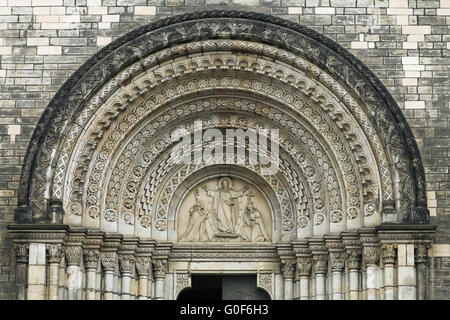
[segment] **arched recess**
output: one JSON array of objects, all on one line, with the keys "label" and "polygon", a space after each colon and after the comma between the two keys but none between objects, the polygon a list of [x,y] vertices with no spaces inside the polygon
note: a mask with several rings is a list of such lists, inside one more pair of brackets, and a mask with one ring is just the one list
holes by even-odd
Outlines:
[{"label": "arched recess", "polygon": [[[310,195],[311,199],[294,199],[295,229],[305,209],[313,222],[320,216],[330,228],[313,230],[312,234],[334,233],[381,223],[428,223],[423,166],[414,137],[398,106],[380,81],[356,58],[333,41],[305,27],[271,16],[247,12],[225,11],[206,11],[182,15],[160,20],[131,32],[107,46],[91,58],[70,77],[51,101],[38,122],[27,151],[22,172],[16,221],[29,223],[62,222],[59,217],[65,211],[64,221],[71,225],[97,228],[106,212],[130,222],[140,215],[139,191],[146,182],[143,178],[152,176],[165,169],[161,155],[169,151],[171,138],[180,127],[192,132],[193,119],[201,115],[210,126],[240,128],[272,126],[280,129],[280,147],[286,163],[285,174],[299,182],[288,186],[291,194]],[[333,230],[332,223],[344,225]],[[357,217],[357,225],[347,222]],[[376,216],[376,221],[365,218]],[[152,190],[160,186],[150,185]]]}]

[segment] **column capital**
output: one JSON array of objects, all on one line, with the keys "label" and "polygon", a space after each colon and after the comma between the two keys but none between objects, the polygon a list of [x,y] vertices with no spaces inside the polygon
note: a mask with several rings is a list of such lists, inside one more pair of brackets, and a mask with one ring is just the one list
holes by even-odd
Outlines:
[{"label": "column capital", "polygon": [[115,269],[116,261],[116,257],[117,253],[115,252],[105,252],[104,254],[103,252],[101,259],[101,263],[103,267],[106,271],[114,271]]},{"label": "column capital", "polygon": [[428,251],[428,250],[431,246],[430,243],[419,243],[415,244],[415,263],[418,264],[423,264],[427,263]]},{"label": "column capital", "polygon": [[100,254],[99,249],[93,248],[88,248],[83,250],[84,261],[85,263],[86,269],[97,269],[99,258]]},{"label": "column capital", "polygon": [[163,257],[154,257],[154,259],[152,261],[153,267],[155,271],[154,275],[155,277],[156,278],[164,278],[166,273],[168,272],[168,259]]},{"label": "column capital", "polygon": [[24,242],[14,242],[13,245],[15,252],[16,258],[16,262],[19,263],[28,263],[29,249],[29,244]]},{"label": "column capital", "polygon": [[385,243],[381,245],[381,255],[383,263],[384,264],[395,264],[396,260],[396,254],[397,244],[391,244]]},{"label": "column capital", "polygon": [[362,249],[359,247],[351,247],[347,249],[346,250],[348,266],[348,267],[350,270],[354,269],[358,269],[360,268]]},{"label": "column capital", "polygon": [[62,253],[64,253],[62,244],[54,243],[56,244],[46,244],[46,250],[49,263],[60,263],[62,258],[64,254]]},{"label": "column capital", "polygon": [[380,248],[378,247],[374,247],[370,246],[372,247],[364,247],[363,250],[363,257],[365,265],[375,265],[378,263],[380,254]]},{"label": "column capital", "polygon": [[284,259],[282,260],[281,261],[281,270],[284,278],[287,279],[293,279],[295,275],[295,260],[291,259]]},{"label": "column capital", "polygon": [[140,256],[136,257],[136,269],[139,277],[140,276],[147,276],[150,274],[151,266],[151,260],[150,256]]},{"label": "column capital", "polygon": [[135,258],[134,254],[126,253],[120,253],[119,256],[119,260],[120,272],[123,274],[129,273],[133,273],[135,265]]},{"label": "column capital", "polygon": [[72,265],[80,266],[81,262],[82,252],[82,247],[78,245],[67,245],[66,248],[65,253],[66,261],[69,266]]},{"label": "column capital", "polygon": [[297,272],[299,276],[309,276],[311,271],[312,265],[312,260],[311,256],[307,255],[309,256],[297,256]]},{"label": "column capital", "polygon": [[328,258],[327,254],[313,254],[313,266],[312,268],[314,273],[317,274],[324,274],[327,272],[328,266]]},{"label": "column capital", "polygon": [[345,265],[345,252],[343,251],[331,251],[330,254],[330,260],[332,271],[342,271]]}]

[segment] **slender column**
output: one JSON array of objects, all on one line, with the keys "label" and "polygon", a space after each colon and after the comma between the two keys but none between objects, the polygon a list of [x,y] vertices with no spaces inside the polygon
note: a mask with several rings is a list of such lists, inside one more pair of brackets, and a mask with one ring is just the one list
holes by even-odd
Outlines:
[{"label": "slender column", "polygon": [[157,300],[162,300],[164,297],[164,284],[165,276],[168,271],[168,260],[167,258],[155,257],[152,261],[154,269],[155,286],[154,293],[154,299]]},{"label": "slender column", "polygon": [[293,260],[282,260],[281,264],[281,268],[284,280],[284,299],[287,300],[293,300],[293,293],[294,285],[293,281],[295,273],[295,261]]},{"label": "slender column", "polygon": [[429,244],[424,243],[416,244],[415,251],[415,258],[417,277],[417,300],[425,300],[427,297],[427,260],[428,254]]},{"label": "slender column", "polygon": [[80,267],[82,256],[82,250],[81,246],[73,245],[69,245],[71,246],[67,246],[65,253],[67,264],[68,265],[67,269],[68,279],[67,277],[68,296],[68,300],[78,300],[78,292],[81,288],[79,281],[79,275]]},{"label": "slender column", "polygon": [[103,254],[101,261],[104,271],[104,283],[105,281],[103,299],[106,300],[113,300],[113,291],[114,277],[114,273],[116,261],[116,253],[114,252],[109,252]]},{"label": "slender column", "polygon": [[98,249],[85,249],[83,253],[84,257],[86,272],[86,300],[96,300],[96,277],[99,259],[100,254]]},{"label": "slender column", "polygon": [[363,247],[363,258],[366,265],[366,280],[367,300],[376,300],[377,298],[376,287],[377,289],[377,264],[379,259],[380,251],[379,247],[375,247],[369,246],[371,247]]},{"label": "slender column", "polygon": [[119,263],[122,281],[121,282],[121,293],[122,291],[121,298],[123,300],[130,300],[131,288],[131,277],[134,270],[135,264],[135,258],[133,254],[120,254],[119,257]]},{"label": "slender column", "polygon": [[330,299],[335,300],[343,300],[342,283],[342,274],[345,264],[345,257],[344,246],[341,237],[333,235],[325,236],[326,247],[329,249],[329,258],[331,269],[331,274],[329,278],[329,295]]},{"label": "slender column", "polygon": [[361,249],[357,248],[350,248],[346,250],[347,256],[347,260],[349,272],[349,300],[359,300],[359,272],[361,264]]},{"label": "slender column", "polygon": [[344,251],[331,251],[330,254],[330,258],[332,273],[332,296],[333,300],[342,300],[342,272],[344,268],[345,259],[345,255]]},{"label": "slender column", "polygon": [[310,249],[312,254],[312,270],[314,274],[315,278],[315,300],[325,300],[327,292],[326,291],[326,279],[325,279],[328,267],[328,252],[324,240],[320,239],[308,239]]},{"label": "slender column", "polygon": [[394,266],[396,258],[396,244],[383,244],[381,248],[382,256],[384,267],[384,286],[385,284],[384,296],[385,300],[395,300],[395,289]]},{"label": "slender column", "polygon": [[59,300],[59,265],[63,256],[62,244],[46,244],[47,255],[49,264],[49,300]]},{"label": "slender column", "polygon": [[19,300],[26,300],[26,293],[27,273],[27,269],[28,257],[29,247],[28,243],[14,243],[14,247],[16,255],[16,294],[17,292],[16,299]]},{"label": "slender column", "polygon": [[309,300],[309,279],[311,271],[312,265],[311,256],[298,256],[297,259],[297,272],[299,277],[300,287],[300,300]]},{"label": "slender column", "polygon": [[151,267],[151,258],[148,256],[144,256],[142,257],[137,257],[136,260],[136,267],[138,275],[138,300],[148,300],[148,279]]}]

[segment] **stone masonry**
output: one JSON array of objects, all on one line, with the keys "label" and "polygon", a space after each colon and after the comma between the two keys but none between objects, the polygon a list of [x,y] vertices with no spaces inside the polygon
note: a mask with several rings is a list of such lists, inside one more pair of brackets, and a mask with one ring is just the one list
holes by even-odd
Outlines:
[{"label": "stone masonry", "polygon": [[450,0],[155,0],[0,0],[0,299],[13,299],[15,295],[15,282],[14,253],[8,237],[7,224],[13,221],[13,213],[17,203],[17,193],[24,155],[36,123],[51,98],[68,77],[93,54],[122,35],[147,23],[172,15],[208,9],[228,9],[245,10],[270,14],[305,25],[330,38],[349,50],[372,70],[396,99],[416,137],[424,164],[427,184],[427,195],[432,224],[438,225],[436,240],[431,250],[430,299],[450,299],[450,81]]}]

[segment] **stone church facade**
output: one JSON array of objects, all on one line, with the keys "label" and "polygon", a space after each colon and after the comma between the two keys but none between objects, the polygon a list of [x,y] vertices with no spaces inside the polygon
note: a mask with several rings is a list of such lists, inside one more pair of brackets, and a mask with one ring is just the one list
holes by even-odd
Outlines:
[{"label": "stone church facade", "polygon": [[[344,300],[449,299],[450,263],[449,202],[449,129],[450,1],[365,0],[246,0],[3,0],[0,9],[1,58],[0,147],[0,299],[124,299],[176,299],[194,288],[194,277],[211,275],[254,276],[255,286],[269,299],[308,300]],[[276,161],[276,171],[267,170]]]}]

